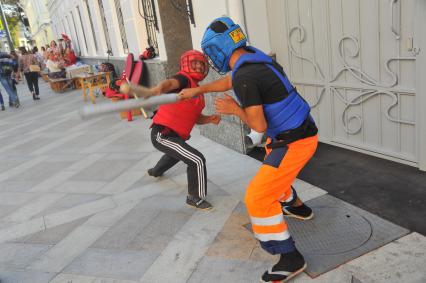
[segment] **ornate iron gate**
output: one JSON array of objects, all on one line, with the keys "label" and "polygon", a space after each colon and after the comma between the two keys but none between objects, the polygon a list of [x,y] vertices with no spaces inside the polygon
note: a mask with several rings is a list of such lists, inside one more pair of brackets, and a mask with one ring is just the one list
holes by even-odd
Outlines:
[{"label": "ornate iron gate", "polygon": [[325,142],[383,157],[416,166],[418,162],[416,130],[416,85],[415,78],[417,49],[414,34],[414,24],[412,19],[415,14],[415,1],[381,0],[293,0],[277,1],[269,0],[268,5],[269,22],[272,48],[277,54],[278,61],[283,64],[287,73],[300,92],[312,107],[312,113],[320,129],[320,139]]}]

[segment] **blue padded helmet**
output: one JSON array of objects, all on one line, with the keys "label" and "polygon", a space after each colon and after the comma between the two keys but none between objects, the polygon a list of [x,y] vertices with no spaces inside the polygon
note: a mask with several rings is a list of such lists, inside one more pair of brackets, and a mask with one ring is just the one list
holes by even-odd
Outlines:
[{"label": "blue padded helmet", "polygon": [[229,61],[233,51],[241,47],[246,46],[247,42],[247,38],[239,25],[234,23],[229,17],[221,17],[216,19],[210,24],[205,32],[201,44],[202,51],[207,55],[211,67],[221,74],[224,74],[230,70]]}]

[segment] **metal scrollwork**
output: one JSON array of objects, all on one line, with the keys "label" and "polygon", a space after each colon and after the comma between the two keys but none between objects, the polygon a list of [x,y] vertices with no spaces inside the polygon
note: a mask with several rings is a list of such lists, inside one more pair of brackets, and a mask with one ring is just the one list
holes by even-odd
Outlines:
[{"label": "metal scrollwork", "polygon": [[[306,32],[302,26],[296,26],[290,29],[289,34],[288,47],[292,56],[308,62],[312,65],[317,75],[322,82],[318,84],[323,86],[320,93],[316,98],[315,102],[311,104],[311,108],[318,106],[325,92],[333,93],[346,105],[341,116],[344,129],[348,134],[356,134],[361,130],[363,123],[363,119],[358,115],[349,115],[348,111],[350,107],[362,104],[371,98],[376,96],[385,95],[391,97],[392,102],[387,108],[385,114],[386,118],[393,122],[412,125],[416,125],[414,121],[403,120],[393,117],[390,113],[392,109],[398,105],[399,101],[397,93],[389,90],[379,90],[375,89],[365,90],[362,93],[350,100],[345,99],[341,92],[336,87],[332,85],[344,72],[348,72],[353,77],[363,84],[369,87],[384,88],[390,88],[395,87],[398,83],[398,75],[390,68],[390,63],[394,61],[415,60],[415,57],[398,57],[386,59],[385,70],[390,77],[390,81],[385,83],[381,82],[359,68],[351,65],[347,62],[347,58],[355,58],[359,57],[360,47],[359,41],[353,36],[343,36],[338,42],[338,59],[341,67],[336,74],[329,79],[325,77],[323,72],[318,64],[314,59],[303,56],[297,52],[293,45],[292,40],[296,31],[300,34],[297,42],[301,44],[306,40]],[[353,124],[354,120],[358,122],[356,127],[350,129],[349,124]]]}]

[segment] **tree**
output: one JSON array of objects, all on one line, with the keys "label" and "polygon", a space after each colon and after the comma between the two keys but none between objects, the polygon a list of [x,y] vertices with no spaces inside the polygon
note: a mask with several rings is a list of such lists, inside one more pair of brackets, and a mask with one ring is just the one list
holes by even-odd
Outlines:
[{"label": "tree", "polygon": [[1,0],[2,4],[8,4],[15,5],[19,4],[20,1],[18,0]]},{"label": "tree", "polygon": [[11,16],[5,15],[6,17],[7,22],[11,38],[14,46],[16,47],[20,46],[19,39],[19,30],[20,26],[19,22],[20,22],[18,17]]}]

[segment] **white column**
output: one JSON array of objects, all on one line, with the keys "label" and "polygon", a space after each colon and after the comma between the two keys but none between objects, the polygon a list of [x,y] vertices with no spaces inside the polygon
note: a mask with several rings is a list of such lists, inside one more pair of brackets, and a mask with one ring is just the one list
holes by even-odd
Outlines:
[{"label": "white column", "polygon": [[416,118],[417,140],[417,145],[419,164],[419,169],[425,171],[426,171],[426,82],[425,78],[426,74],[426,35],[423,28],[426,26],[426,1],[422,0],[417,0],[416,14],[415,19],[415,40],[414,45],[421,49],[416,58]]}]

